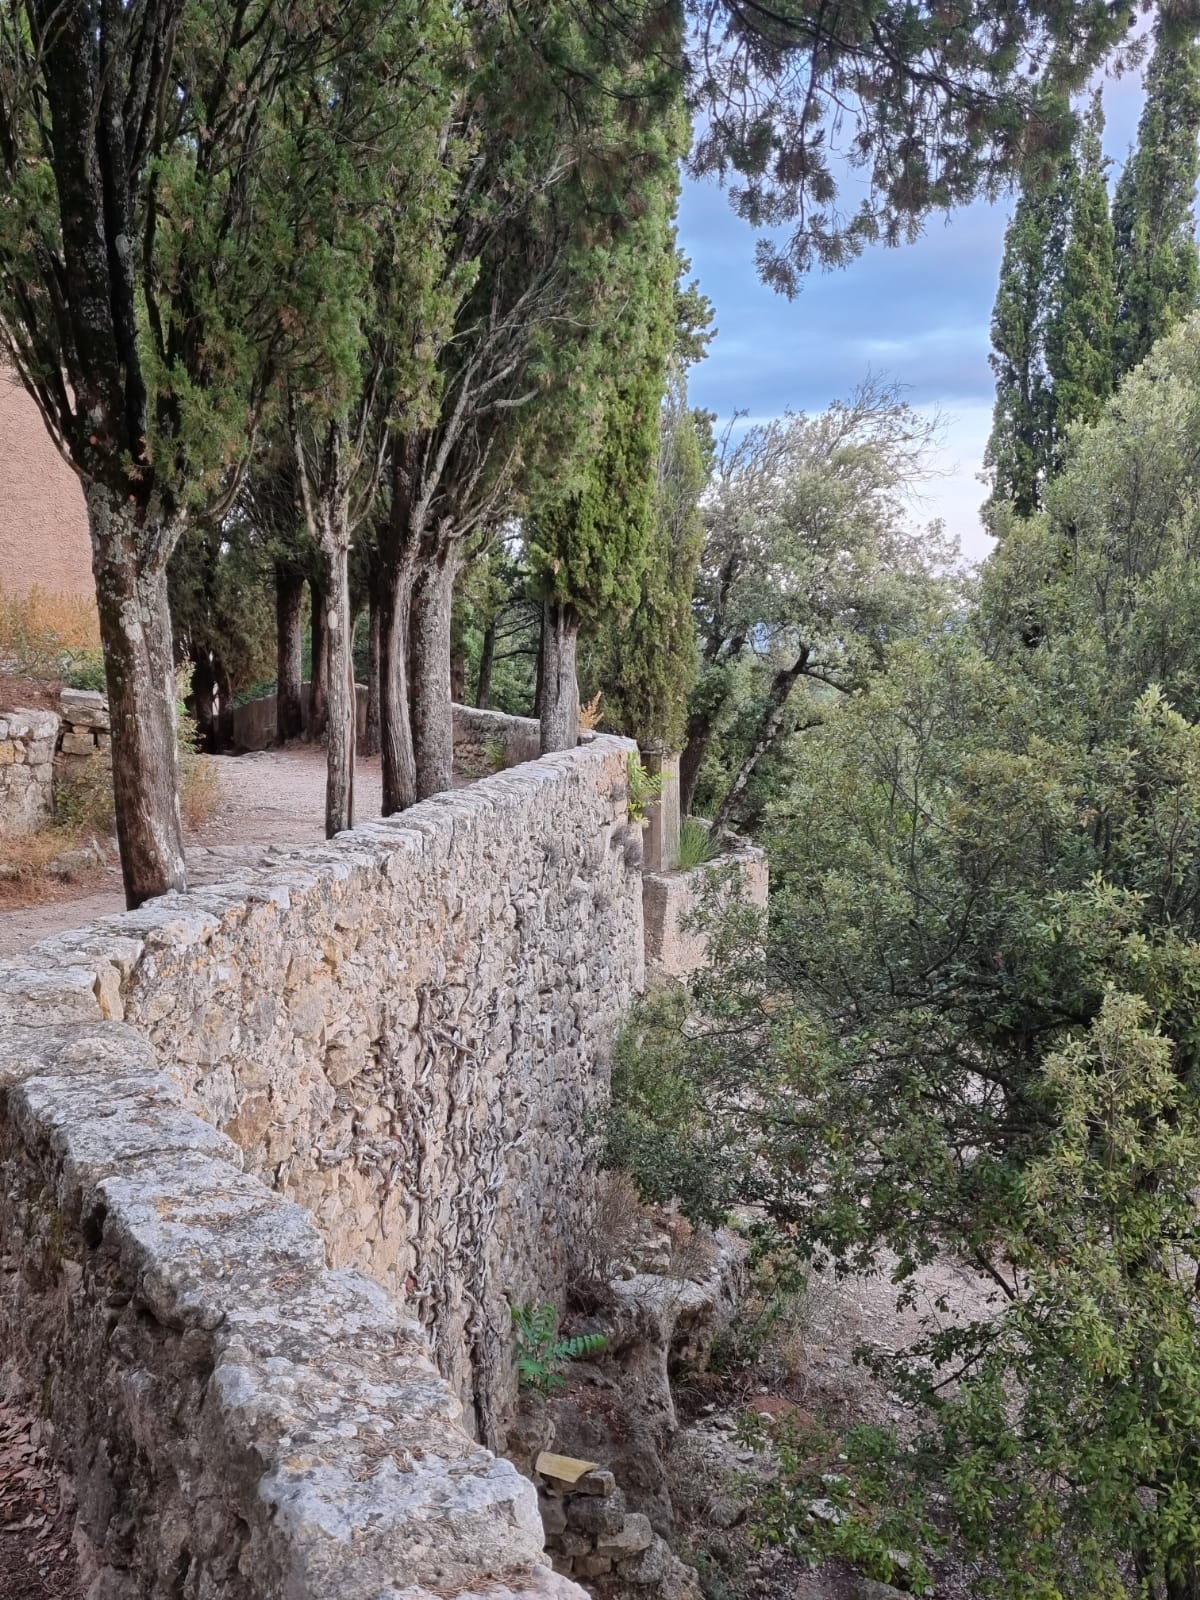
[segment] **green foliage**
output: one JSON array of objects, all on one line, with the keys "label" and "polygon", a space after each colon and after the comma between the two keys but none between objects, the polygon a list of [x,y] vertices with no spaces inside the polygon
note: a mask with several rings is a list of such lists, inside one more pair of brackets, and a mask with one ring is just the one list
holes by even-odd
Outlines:
[{"label": "green foliage", "polygon": [[[1200,332],[1194,319],[1163,341],[1088,426],[1076,426],[1043,515],[1012,524],[969,606],[947,610],[941,626],[886,647],[885,670],[833,705],[793,753],[795,781],[769,808],[773,900],[768,924],[749,928],[744,907],[713,931],[713,960],[688,1001],[657,1002],[637,1016],[617,1058],[610,1151],[656,1199],[675,1189],[688,1215],[707,1221],[740,1204],[756,1208],[764,1248],[866,1270],[889,1248],[902,1298],[920,1264],[948,1252],[996,1287],[993,1307],[972,1319],[932,1318],[918,1346],[880,1362],[880,1376],[911,1405],[912,1429],[855,1433],[832,1464],[811,1441],[779,1441],[782,1465],[752,1513],[761,1537],[807,1555],[839,1554],[887,1581],[895,1551],[910,1556],[906,1583],[919,1589],[948,1542],[973,1566],[972,1592],[987,1600],[1052,1600],[1055,1596],[1188,1600],[1200,1579],[1200,1294],[1195,1180],[1200,1167],[1200,543],[1195,534],[1200,491]],[[834,1505],[837,1517],[809,1516],[814,1496]]]},{"label": "green foliage", "polygon": [[501,736],[491,736],[484,740],[483,747],[483,754],[489,770],[494,773],[503,771],[507,765],[508,759],[507,742]]},{"label": "green foliage", "polygon": [[1052,387],[1053,455],[1046,463],[1048,470],[1058,465],[1067,428],[1076,421],[1095,422],[1114,385],[1113,343],[1116,308],[1113,223],[1110,215],[1105,160],[1102,153],[1103,111],[1098,91],[1082,124],[1067,179],[1068,224],[1058,280],[1046,333],[1046,370]]},{"label": "green foliage", "polygon": [[558,1311],[550,1304],[538,1304],[512,1308],[519,1386],[547,1394],[565,1385],[563,1370],[569,1362],[602,1352],[608,1342],[602,1334],[585,1334],[563,1339],[558,1336]]},{"label": "green foliage", "polygon": [[626,804],[629,821],[640,824],[646,820],[648,809],[661,797],[664,780],[662,774],[651,774],[642,763],[637,754],[631,751],[627,757],[626,770],[627,777],[626,790]]},{"label": "green foliage", "polygon": [[607,723],[645,747],[678,752],[686,734],[687,699],[696,677],[697,655],[691,600],[704,537],[699,502],[708,474],[698,418],[687,404],[686,380],[681,367],[671,373],[659,420],[659,440],[647,558],[640,599],[631,616],[611,619],[596,641],[587,681],[603,694]]},{"label": "green foliage", "polygon": [[992,193],[999,177],[1064,148],[1070,137],[1069,94],[1083,87],[1096,63],[1126,35],[1133,5],[1061,5],[1051,0],[1021,0],[996,12],[961,7],[915,6],[906,0],[851,0],[832,9],[818,0],[748,6],[729,1],[687,7],[693,26],[687,41],[703,132],[692,157],[693,171],[719,174],[739,215],[764,233],[756,253],[765,280],[791,294],[811,266],[840,267],[872,243],[910,240],[927,214],[963,203],[978,192]]},{"label": "green foliage", "polygon": [[951,562],[951,547],[939,525],[916,530],[910,524],[907,492],[927,470],[928,452],[938,427],[903,402],[894,386],[867,381],[848,399],[817,415],[792,414],[734,437],[731,425],[718,452],[713,480],[702,507],[704,539],[695,588],[700,671],[688,706],[688,738],[681,767],[681,800],[692,811],[697,773],[704,808],[722,802],[739,776],[753,771],[762,781],[743,796],[740,821],[759,815],[791,733],[819,721],[826,703],[861,686],[879,668],[886,639],[925,627],[946,583],[938,572]]},{"label": "green foliage", "polygon": [[718,853],[718,846],[712,830],[698,818],[686,817],[681,821],[678,852],[678,867],[684,870],[703,865],[712,860]]},{"label": "green foliage", "polygon": [[99,650],[72,651],[64,660],[63,681],[65,686],[76,689],[103,692],[107,689],[103,653]]},{"label": "green foliage", "polygon": [[1057,281],[1065,215],[1065,167],[1051,184],[1039,177],[1022,190],[1006,232],[999,287],[993,311],[990,361],[997,384],[992,429],[985,455],[996,501],[1010,502],[1019,515],[1028,516],[1037,508],[1051,451],[1053,432],[1053,402],[1045,362],[1046,324]]},{"label": "green foliage", "polygon": [[1200,31],[1190,10],[1163,7],[1160,13],[1153,55],[1146,76],[1146,98],[1139,125],[1137,145],[1123,171],[1114,196],[1117,277],[1116,364],[1118,376],[1136,366],[1174,324],[1194,311],[1200,298],[1200,260],[1195,237],[1195,190],[1200,171]]}]

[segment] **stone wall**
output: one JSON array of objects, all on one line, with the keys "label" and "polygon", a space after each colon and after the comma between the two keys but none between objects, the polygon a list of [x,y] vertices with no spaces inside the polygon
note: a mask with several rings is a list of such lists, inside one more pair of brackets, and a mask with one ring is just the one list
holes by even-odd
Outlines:
[{"label": "stone wall", "polygon": [[[314,849],[279,851],[224,886],[180,895],[45,943],[0,971],[1,1327],[51,1411],[63,1456],[80,1486],[80,1524],[103,1572],[94,1600],[272,1597],[397,1600],[400,1589],[578,1594],[543,1570],[536,1492],[512,1469],[469,1440],[499,1438],[513,1394],[508,1305],[560,1299],[575,1251],[589,1113],[605,1093],[610,1047],[643,976],[639,833],[625,815],[625,741],[605,739],[505,772]],[[472,1405],[466,1432],[458,1423],[460,1397]]]},{"label": "stone wall", "polygon": [[79,763],[99,756],[109,757],[111,749],[111,726],[107,697],[100,692],[65,688],[60,693],[61,728],[58,739],[57,766],[60,776],[69,776],[78,769]]},{"label": "stone wall", "polygon": [[52,712],[29,710],[0,711],[0,837],[17,837],[35,832],[49,823],[52,817],[54,752],[59,720]]},{"label": "stone wall", "polygon": [[643,904],[646,970],[649,981],[685,981],[707,965],[707,935],[696,923],[698,913],[714,899],[723,903],[737,897],[760,909],[768,904],[768,862],[764,851],[745,842],[698,867],[667,872],[647,872],[643,879]]}]

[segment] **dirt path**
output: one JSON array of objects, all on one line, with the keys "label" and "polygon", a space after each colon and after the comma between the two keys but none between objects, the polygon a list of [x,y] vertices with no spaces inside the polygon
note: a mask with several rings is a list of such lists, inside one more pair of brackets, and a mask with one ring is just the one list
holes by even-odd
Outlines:
[{"label": "dirt path", "polygon": [[62,1495],[47,1452],[48,1426],[33,1416],[28,1406],[0,1401],[0,1595],[5,1600],[80,1600],[83,1591],[71,1541],[72,1518],[69,1497]]},{"label": "dirt path", "polygon": [[[190,865],[195,883],[216,882],[228,874],[228,865],[206,852],[215,847],[288,845],[322,841],[324,833],[325,754],[319,747],[301,746],[237,757],[223,756],[209,758],[217,772],[220,796],[212,821],[188,840]],[[37,941],[124,910],[119,869],[114,863],[90,881],[62,888],[53,899],[34,905],[0,908],[0,960],[20,952]],[[355,816],[359,822],[379,817],[381,808],[381,770],[379,758],[360,758],[357,765]]]}]

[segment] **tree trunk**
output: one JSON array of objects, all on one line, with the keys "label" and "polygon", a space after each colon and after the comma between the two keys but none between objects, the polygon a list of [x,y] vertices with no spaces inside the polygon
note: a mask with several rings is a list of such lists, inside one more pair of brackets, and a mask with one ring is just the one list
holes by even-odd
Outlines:
[{"label": "tree trunk", "polygon": [[328,592],[324,602],[327,679],[327,772],[325,828],[329,838],[353,825],[356,705],[354,684],[348,546],[343,543],[327,551]]},{"label": "tree trunk", "polygon": [[579,619],[573,608],[547,602],[543,615],[539,713],[542,753],[575,748],[578,742],[579,726],[579,698],[575,664]]},{"label": "tree trunk", "polygon": [[382,813],[387,817],[414,804],[417,796],[410,699],[409,642],[413,580],[414,576],[411,560],[404,556],[387,568],[381,594],[380,664],[381,696]]},{"label": "tree trunk", "polygon": [[373,587],[369,596],[368,675],[366,719],[361,754],[373,756],[380,754],[382,740],[381,729],[381,615],[382,609],[378,589]]},{"label": "tree trunk", "polygon": [[690,815],[700,772],[713,734],[713,716],[706,712],[698,712],[689,716],[684,748],[680,758],[680,808],[682,816]]},{"label": "tree trunk", "polygon": [[275,570],[277,637],[277,690],[276,694],[277,738],[280,743],[286,743],[299,737],[303,730],[302,677],[302,618],[304,578],[278,564]]},{"label": "tree trunk", "polygon": [[197,740],[201,749],[215,754],[217,737],[216,726],[215,695],[216,683],[210,652],[201,649],[193,658],[192,691]]},{"label": "tree trunk", "polygon": [[488,709],[490,704],[492,675],[495,651],[496,630],[494,621],[487,626],[483,635],[478,673],[475,703],[478,709]]},{"label": "tree trunk", "polygon": [[420,800],[453,788],[453,714],[451,692],[451,637],[453,590],[458,564],[457,543],[443,541],[422,569],[413,590],[411,634],[413,686],[412,722],[416,775],[416,793]]},{"label": "tree trunk", "polygon": [[163,537],[164,559],[150,567],[139,563],[138,549],[146,534],[126,501],[96,482],[86,492],[100,628],[104,652],[111,725],[115,815],[127,905],[132,909],[155,895],[187,887],[178,791],[174,674],[166,566],[171,539]]},{"label": "tree trunk", "polygon": [[314,742],[321,740],[326,732],[328,716],[328,687],[329,681],[327,627],[327,613],[328,601],[323,585],[313,582],[310,586],[311,604],[311,677],[309,715],[307,737]]},{"label": "tree trunk", "polygon": [[772,681],[767,704],[755,740],[741,762],[730,788],[717,810],[712,822],[713,835],[727,825],[734,806],[761,759],[774,743],[782,725],[788,700],[796,681],[803,673],[809,658],[809,651],[805,647],[791,667],[777,671]]},{"label": "tree trunk", "polygon": [[217,691],[217,718],[214,729],[216,754],[227,752],[233,748],[234,740],[233,695],[232,685],[221,659],[217,656],[214,660],[214,675]]}]

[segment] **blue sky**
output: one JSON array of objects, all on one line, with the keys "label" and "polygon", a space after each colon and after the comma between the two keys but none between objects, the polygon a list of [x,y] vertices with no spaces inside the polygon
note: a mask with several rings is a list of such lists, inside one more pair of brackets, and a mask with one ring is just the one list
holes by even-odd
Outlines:
[{"label": "blue sky", "polygon": [[[977,481],[990,424],[993,392],[988,332],[1011,197],[992,205],[978,203],[931,222],[914,245],[871,249],[845,270],[811,277],[798,297],[790,302],[756,279],[753,231],[732,214],[724,194],[713,184],[686,183],[681,200],[678,233],[703,289],[715,304],[717,333],[706,361],[691,375],[691,399],[726,420],[736,409],[762,421],[788,410],[818,410],[849,393],[868,372],[900,381],[913,405],[940,411],[945,424],[936,477],[925,486],[915,512],[921,522],[941,516],[971,558],[981,557],[989,547],[977,517],[986,489]],[[1105,84],[1106,146],[1118,169],[1135,134],[1141,94],[1136,76]]]}]

